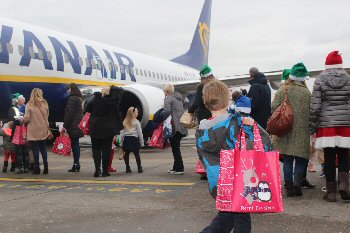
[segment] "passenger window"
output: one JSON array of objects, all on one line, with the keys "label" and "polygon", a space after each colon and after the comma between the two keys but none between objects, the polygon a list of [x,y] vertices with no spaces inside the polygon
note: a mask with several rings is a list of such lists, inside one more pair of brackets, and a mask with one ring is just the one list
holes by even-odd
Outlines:
[{"label": "passenger window", "polygon": [[85,59],[86,67],[90,67],[90,60],[87,58]]},{"label": "passenger window", "polygon": [[[18,47],[18,51],[21,56],[25,55],[24,54],[24,47],[20,45]],[[2,47],[0,44],[0,53],[2,51]]]},{"label": "passenger window", "polygon": [[157,74],[157,79],[161,78],[159,77],[159,73],[157,71],[156,76]]},{"label": "passenger window", "polygon": [[151,77],[152,77],[151,74],[150,70],[149,72],[148,70],[148,76]]},{"label": "passenger window", "polygon": [[154,79],[155,77],[155,72],[152,72],[152,75]]},{"label": "passenger window", "polygon": [[144,70],[144,73],[145,77],[148,77],[147,72],[147,70]]},{"label": "passenger window", "polygon": [[163,74],[161,72],[160,76],[161,74],[161,80],[165,79],[164,78]]},{"label": "passenger window", "polygon": [[143,72],[141,68],[140,71],[140,75],[143,76]]},{"label": "passenger window", "polygon": [[138,70],[135,66],[135,69],[136,75],[139,75]]},{"label": "passenger window", "polygon": [[5,45],[7,45],[7,49],[9,54],[12,54],[13,52],[13,48],[12,44],[8,43]]}]

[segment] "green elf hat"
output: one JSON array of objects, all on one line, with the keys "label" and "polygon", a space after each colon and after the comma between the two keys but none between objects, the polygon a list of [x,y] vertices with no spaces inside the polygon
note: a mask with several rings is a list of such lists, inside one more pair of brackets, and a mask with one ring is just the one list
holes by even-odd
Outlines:
[{"label": "green elf hat", "polygon": [[201,79],[207,78],[208,77],[213,74],[212,71],[212,69],[207,65],[205,65],[201,68],[200,73]]},{"label": "green elf hat", "polygon": [[307,69],[303,63],[301,62],[292,67],[290,76],[288,77],[292,80],[297,81],[306,81],[304,80],[309,79],[309,74]]},{"label": "green elf hat", "polygon": [[13,100],[19,100],[17,99],[21,96],[23,96],[23,95],[19,93],[14,93],[16,94],[11,94],[12,101]]},{"label": "green elf hat", "polygon": [[290,73],[291,73],[291,69],[284,69],[281,77],[282,82],[284,82],[289,79]]}]

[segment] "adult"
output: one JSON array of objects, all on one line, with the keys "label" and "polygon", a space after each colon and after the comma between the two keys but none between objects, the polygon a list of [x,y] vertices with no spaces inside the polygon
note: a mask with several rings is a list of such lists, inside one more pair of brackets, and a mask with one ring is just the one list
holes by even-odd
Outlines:
[{"label": "adult", "polygon": [[269,84],[268,86],[267,77],[263,73],[259,72],[258,68],[252,67],[249,71],[250,78],[249,83],[251,85],[248,93],[248,97],[251,98],[252,104],[252,108],[251,115],[254,120],[261,126],[265,129],[267,128],[267,122],[271,114],[271,90]]},{"label": "adult", "polygon": [[204,104],[203,99],[203,89],[206,84],[215,79],[213,75],[212,70],[209,66],[205,65],[200,71],[201,83],[197,86],[196,91],[195,99],[193,103],[189,109],[188,110],[189,113],[195,114],[197,115],[198,123],[200,123],[200,121],[204,119],[208,119],[211,117],[211,113],[206,107]]},{"label": "adult", "polygon": [[[278,149],[283,156],[283,167],[285,186],[288,197],[297,196],[302,196],[301,186],[305,175],[305,169],[307,166],[310,155],[310,137],[308,132],[309,110],[311,94],[306,85],[305,81],[308,76],[308,72],[303,63],[298,63],[292,67],[290,78],[280,87],[276,94],[272,103],[272,111],[275,111],[284,101],[285,95],[285,91],[287,91],[288,98],[294,115],[294,122],[292,130],[284,136],[275,138],[275,143],[276,149]],[[293,168],[295,160],[295,167]],[[294,175],[294,181],[293,178],[293,173]]]},{"label": "adult", "polygon": [[170,137],[170,142],[174,159],[173,169],[167,171],[171,174],[175,175],[179,175],[184,174],[184,167],[181,153],[180,148],[181,139],[187,135],[187,129],[180,123],[180,119],[184,112],[182,100],[183,100],[181,94],[177,92],[174,92],[174,86],[170,84],[165,85],[163,90],[165,95],[164,103],[164,107],[165,115],[171,116],[173,125],[173,134],[171,138]]},{"label": "adult", "polygon": [[81,92],[78,87],[74,82],[68,85],[67,91],[69,94],[67,101],[67,106],[66,104],[64,119],[64,123],[63,127],[67,132],[70,138],[71,142],[72,149],[74,161],[72,168],[67,171],[69,172],[80,172],[80,151],[79,138],[83,137],[84,135],[80,128],[78,126],[83,117],[82,100],[82,96]]},{"label": "adult", "polygon": [[337,189],[336,176],[336,156],[338,156],[338,166],[339,192],[343,200],[350,200],[349,175],[349,159],[350,137],[350,77],[346,71],[342,67],[342,59],[341,55],[338,51],[334,51],[328,54],[325,64],[326,68],[315,81],[313,89],[310,108],[310,134],[316,133],[316,138],[315,147],[318,149],[324,149],[324,153],[325,159],[324,164],[326,180],[327,192],[323,199],[330,202],[336,202],[336,193]]},{"label": "adult", "polygon": [[46,146],[46,140],[50,134],[49,124],[48,120],[49,114],[49,109],[47,101],[44,99],[42,90],[38,88],[34,88],[31,93],[30,101],[27,104],[25,114],[23,121],[25,123],[27,123],[27,139],[31,144],[33,152],[35,164],[33,174],[40,174],[39,155],[39,149],[43,158],[44,168],[43,174],[48,174],[48,162]]},{"label": "adult", "polygon": [[[12,105],[10,109],[8,111],[8,119],[9,121],[13,121],[17,119],[18,119],[19,116],[23,116],[24,114],[23,107],[22,107],[25,103],[25,98],[20,93],[16,93],[11,95],[12,101]],[[20,112],[20,108],[22,108],[21,110]]]},{"label": "adult", "polygon": [[119,87],[112,86],[103,89],[102,92],[96,92],[91,100],[87,104],[85,110],[90,113],[90,134],[92,145],[92,150],[95,166],[95,170],[94,177],[98,177],[101,173],[101,156],[102,158],[102,176],[104,177],[109,176],[108,169],[109,158],[111,154],[112,142],[115,135],[119,133],[122,128],[122,122],[120,114],[119,107],[121,96],[123,89]]}]

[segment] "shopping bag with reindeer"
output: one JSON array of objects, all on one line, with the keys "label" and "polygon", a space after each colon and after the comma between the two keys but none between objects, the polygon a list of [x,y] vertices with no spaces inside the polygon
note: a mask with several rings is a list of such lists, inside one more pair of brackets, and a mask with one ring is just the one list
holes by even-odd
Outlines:
[{"label": "shopping bag with reindeer", "polygon": [[248,213],[266,213],[283,212],[279,155],[278,151],[265,152],[262,142],[260,132],[256,123],[254,124],[254,150],[246,150],[246,135],[243,129],[241,129],[240,136],[237,141],[235,150],[222,150],[220,154],[220,172],[218,184],[216,203],[216,208],[221,211]]}]

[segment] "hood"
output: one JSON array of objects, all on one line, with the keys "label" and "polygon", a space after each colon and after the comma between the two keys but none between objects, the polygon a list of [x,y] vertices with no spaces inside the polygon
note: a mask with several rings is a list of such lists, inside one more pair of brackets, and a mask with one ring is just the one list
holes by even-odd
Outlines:
[{"label": "hood", "polygon": [[199,129],[209,129],[217,125],[221,122],[227,119],[230,115],[228,114],[223,114],[225,115],[221,115],[214,118],[210,120],[205,119],[200,122]]},{"label": "hood", "polygon": [[320,78],[325,84],[333,89],[340,89],[344,87],[350,81],[350,77],[345,70],[341,69],[327,69],[321,73],[319,78]]},{"label": "hood", "polygon": [[178,92],[174,92],[173,97],[174,95],[174,98],[182,102],[183,100],[183,99],[182,95]]},{"label": "hood", "polygon": [[267,78],[263,73],[259,73],[255,78],[249,81],[250,85],[254,84],[255,83],[267,84],[268,82],[267,83]]}]

